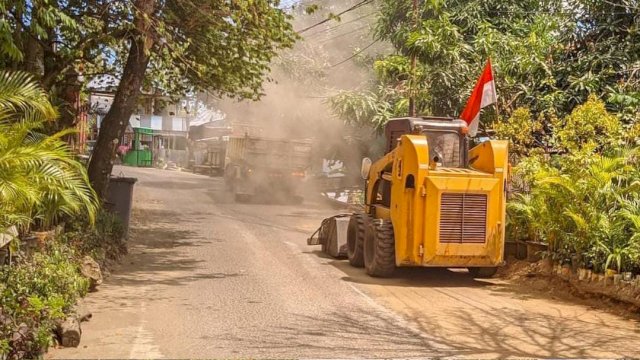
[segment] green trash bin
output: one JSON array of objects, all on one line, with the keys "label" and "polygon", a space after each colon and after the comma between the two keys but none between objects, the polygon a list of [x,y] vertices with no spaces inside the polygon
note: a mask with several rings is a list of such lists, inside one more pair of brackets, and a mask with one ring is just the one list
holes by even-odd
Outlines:
[{"label": "green trash bin", "polygon": [[107,209],[116,215],[122,222],[125,232],[125,237],[128,236],[128,232],[132,205],[134,184],[137,182],[137,178],[127,177],[110,177],[105,205]]}]

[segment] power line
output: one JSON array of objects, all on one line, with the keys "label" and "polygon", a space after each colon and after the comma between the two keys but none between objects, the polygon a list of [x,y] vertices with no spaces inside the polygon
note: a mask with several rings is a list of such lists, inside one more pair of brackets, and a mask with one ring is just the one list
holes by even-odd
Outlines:
[{"label": "power line", "polygon": [[[341,12],[335,15],[336,16],[338,17],[344,14],[354,10],[367,4],[373,1],[374,0],[364,0],[360,2]],[[329,17],[315,24],[302,29],[296,32],[299,34],[301,34],[311,29],[321,25],[332,20],[333,17]]]},{"label": "power line", "polygon": [[348,32],[337,35],[330,38],[324,39],[318,42],[323,43],[329,42],[335,39],[343,37],[357,32],[364,29],[369,28],[369,25],[365,25],[355,29]]},{"label": "power line", "polygon": [[341,23],[338,25],[322,30],[312,33],[305,37],[307,39],[330,32],[330,31],[340,27],[363,19],[369,17],[378,13],[377,11],[370,13],[359,17],[355,19]]},{"label": "power line", "polygon": [[343,60],[338,63],[332,65],[328,68],[333,68],[343,64],[350,60],[354,58],[378,42],[378,40],[374,40],[374,41],[362,49],[355,53],[351,56]]}]

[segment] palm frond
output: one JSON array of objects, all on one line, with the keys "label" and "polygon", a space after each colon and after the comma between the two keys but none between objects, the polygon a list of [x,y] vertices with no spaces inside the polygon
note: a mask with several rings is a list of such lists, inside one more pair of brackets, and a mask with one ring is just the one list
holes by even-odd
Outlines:
[{"label": "palm frond", "polygon": [[5,117],[11,110],[15,114],[25,113],[30,111],[41,116],[45,119],[53,119],[57,117],[57,113],[51,104],[46,93],[32,77],[27,73],[2,71],[0,74],[0,109],[5,110]]},{"label": "palm frond", "polygon": [[71,134],[75,130],[65,130],[50,136],[39,133],[44,121],[55,116],[55,111],[49,102],[46,95],[29,76],[22,73],[0,72],[0,227],[14,224],[23,226],[37,219],[46,225],[52,224],[64,215],[87,215],[92,222],[98,209],[98,201],[95,193],[89,184],[87,173],[83,166],[75,160],[69,148],[61,139],[66,135]]}]

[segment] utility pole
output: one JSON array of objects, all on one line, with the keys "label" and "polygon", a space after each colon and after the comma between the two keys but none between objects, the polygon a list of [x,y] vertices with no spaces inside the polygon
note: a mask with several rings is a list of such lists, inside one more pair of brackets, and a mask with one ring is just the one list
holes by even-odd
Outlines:
[{"label": "utility pole", "polygon": [[[416,64],[416,60],[417,62],[415,51],[413,51],[411,55],[411,71],[409,91],[409,117],[416,117],[415,90],[415,86],[416,78],[415,80]],[[418,27],[418,18],[419,20],[418,11],[418,0],[413,0],[413,7],[414,27],[414,31],[417,31]]]}]

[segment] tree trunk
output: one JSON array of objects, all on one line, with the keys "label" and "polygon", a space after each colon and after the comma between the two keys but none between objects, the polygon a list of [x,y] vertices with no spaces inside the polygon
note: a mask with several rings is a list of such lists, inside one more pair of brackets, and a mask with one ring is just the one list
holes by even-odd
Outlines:
[{"label": "tree trunk", "polygon": [[145,74],[149,61],[154,38],[150,21],[154,12],[155,0],[136,0],[134,6],[137,10],[134,20],[134,25],[136,32],[132,37],[127,61],[117,90],[112,104],[101,124],[97,141],[92,156],[88,171],[91,183],[98,196],[103,199],[106,195],[109,177],[112,171],[114,158],[119,141],[123,136],[132,114],[136,107]]},{"label": "tree trunk", "polygon": [[57,330],[60,340],[60,344],[64,347],[78,347],[80,343],[82,331],[80,322],[77,317],[73,316],[67,318],[64,322],[58,324]]}]

